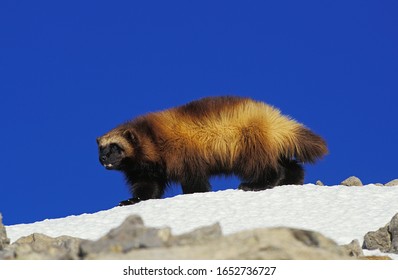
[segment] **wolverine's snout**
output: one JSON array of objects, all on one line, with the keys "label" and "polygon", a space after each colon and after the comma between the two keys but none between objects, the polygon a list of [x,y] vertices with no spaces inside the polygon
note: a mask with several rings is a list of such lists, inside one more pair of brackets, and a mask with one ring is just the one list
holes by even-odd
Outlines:
[{"label": "wolverine's snout", "polygon": [[123,160],[124,156],[124,152],[122,148],[119,145],[115,144],[110,144],[106,146],[99,146],[99,160],[100,162],[105,168],[110,169],[116,169],[120,168],[122,160]]}]

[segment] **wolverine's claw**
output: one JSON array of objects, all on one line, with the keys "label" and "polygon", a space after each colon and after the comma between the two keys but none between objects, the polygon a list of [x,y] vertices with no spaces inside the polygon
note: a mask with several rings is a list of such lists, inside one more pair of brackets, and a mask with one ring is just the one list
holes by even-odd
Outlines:
[{"label": "wolverine's claw", "polygon": [[125,206],[135,204],[141,201],[139,198],[130,198],[130,199],[122,201],[117,205],[119,206]]}]

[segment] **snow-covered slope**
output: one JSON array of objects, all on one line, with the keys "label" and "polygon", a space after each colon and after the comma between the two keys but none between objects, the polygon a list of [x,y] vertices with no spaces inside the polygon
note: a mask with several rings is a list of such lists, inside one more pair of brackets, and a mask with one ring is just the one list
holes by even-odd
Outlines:
[{"label": "snow-covered slope", "polygon": [[360,187],[333,186],[328,187],[309,184],[302,186],[283,186],[260,192],[247,192],[232,190],[178,196],[166,199],[145,201],[135,205],[123,207],[116,207],[112,209],[91,214],[85,214],[58,219],[46,220],[30,224],[20,224],[6,227],[7,233],[12,242],[23,236],[36,232],[43,233],[53,237],[65,235],[95,240],[105,234],[111,229],[121,224],[126,217],[132,214],[137,214],[141,216],[147,226],[158,227],[170,226],[174,234],[187,232],[195,228],[220,221],[224,233],[228,234],[247,229],[265,227],[286,226],[319,231],[342,245],[348,243],[357,238],[362,242],[364,236],[368,231],[375,230],[385,225],[398,211],[398,187],[382,187],[371,185]]}]

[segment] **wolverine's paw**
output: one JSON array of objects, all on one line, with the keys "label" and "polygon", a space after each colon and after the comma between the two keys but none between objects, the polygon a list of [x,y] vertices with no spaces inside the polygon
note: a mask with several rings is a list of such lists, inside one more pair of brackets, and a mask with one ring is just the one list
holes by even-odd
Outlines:
[{"label": "wolverine's paw", "polygon": [[125,206],[135,204],[141,201],[139,198],[131,198],[127,200],[125,200],[120,202],[118,206]]}]

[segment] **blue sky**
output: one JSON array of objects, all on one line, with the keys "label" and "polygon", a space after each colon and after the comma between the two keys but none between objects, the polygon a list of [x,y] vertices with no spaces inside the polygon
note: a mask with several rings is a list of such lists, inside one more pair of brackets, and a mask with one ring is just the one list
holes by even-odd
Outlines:
[{"label": "blue sky", "polygon": [[[0,109],[2,158],[0,162],[0,210],[6,224],[24,223],[75,214],[88,213],[110,208],[129,196],[122,174],[106,170],[99,164],[95,139],[118,124],[139,115],[179,105],[200,97],[229,94],[246,96],[272,104],[324,137],[328,142],[330,154],[316,165],[307,166],[306,182],[314,182],[318,179],[331,186],[351,175],[359,176],[365,183],[389,181],[398,177],[398,169],[395,162],[398,155],[397,102],[398,96],[398,3],[394,1],[128,1],[4,1],[0,1]],[[234,178],[213,180],[214,189],[235,188],[239,182]],[[181,190],[175,185],[166,195],[175,195]]]}]

